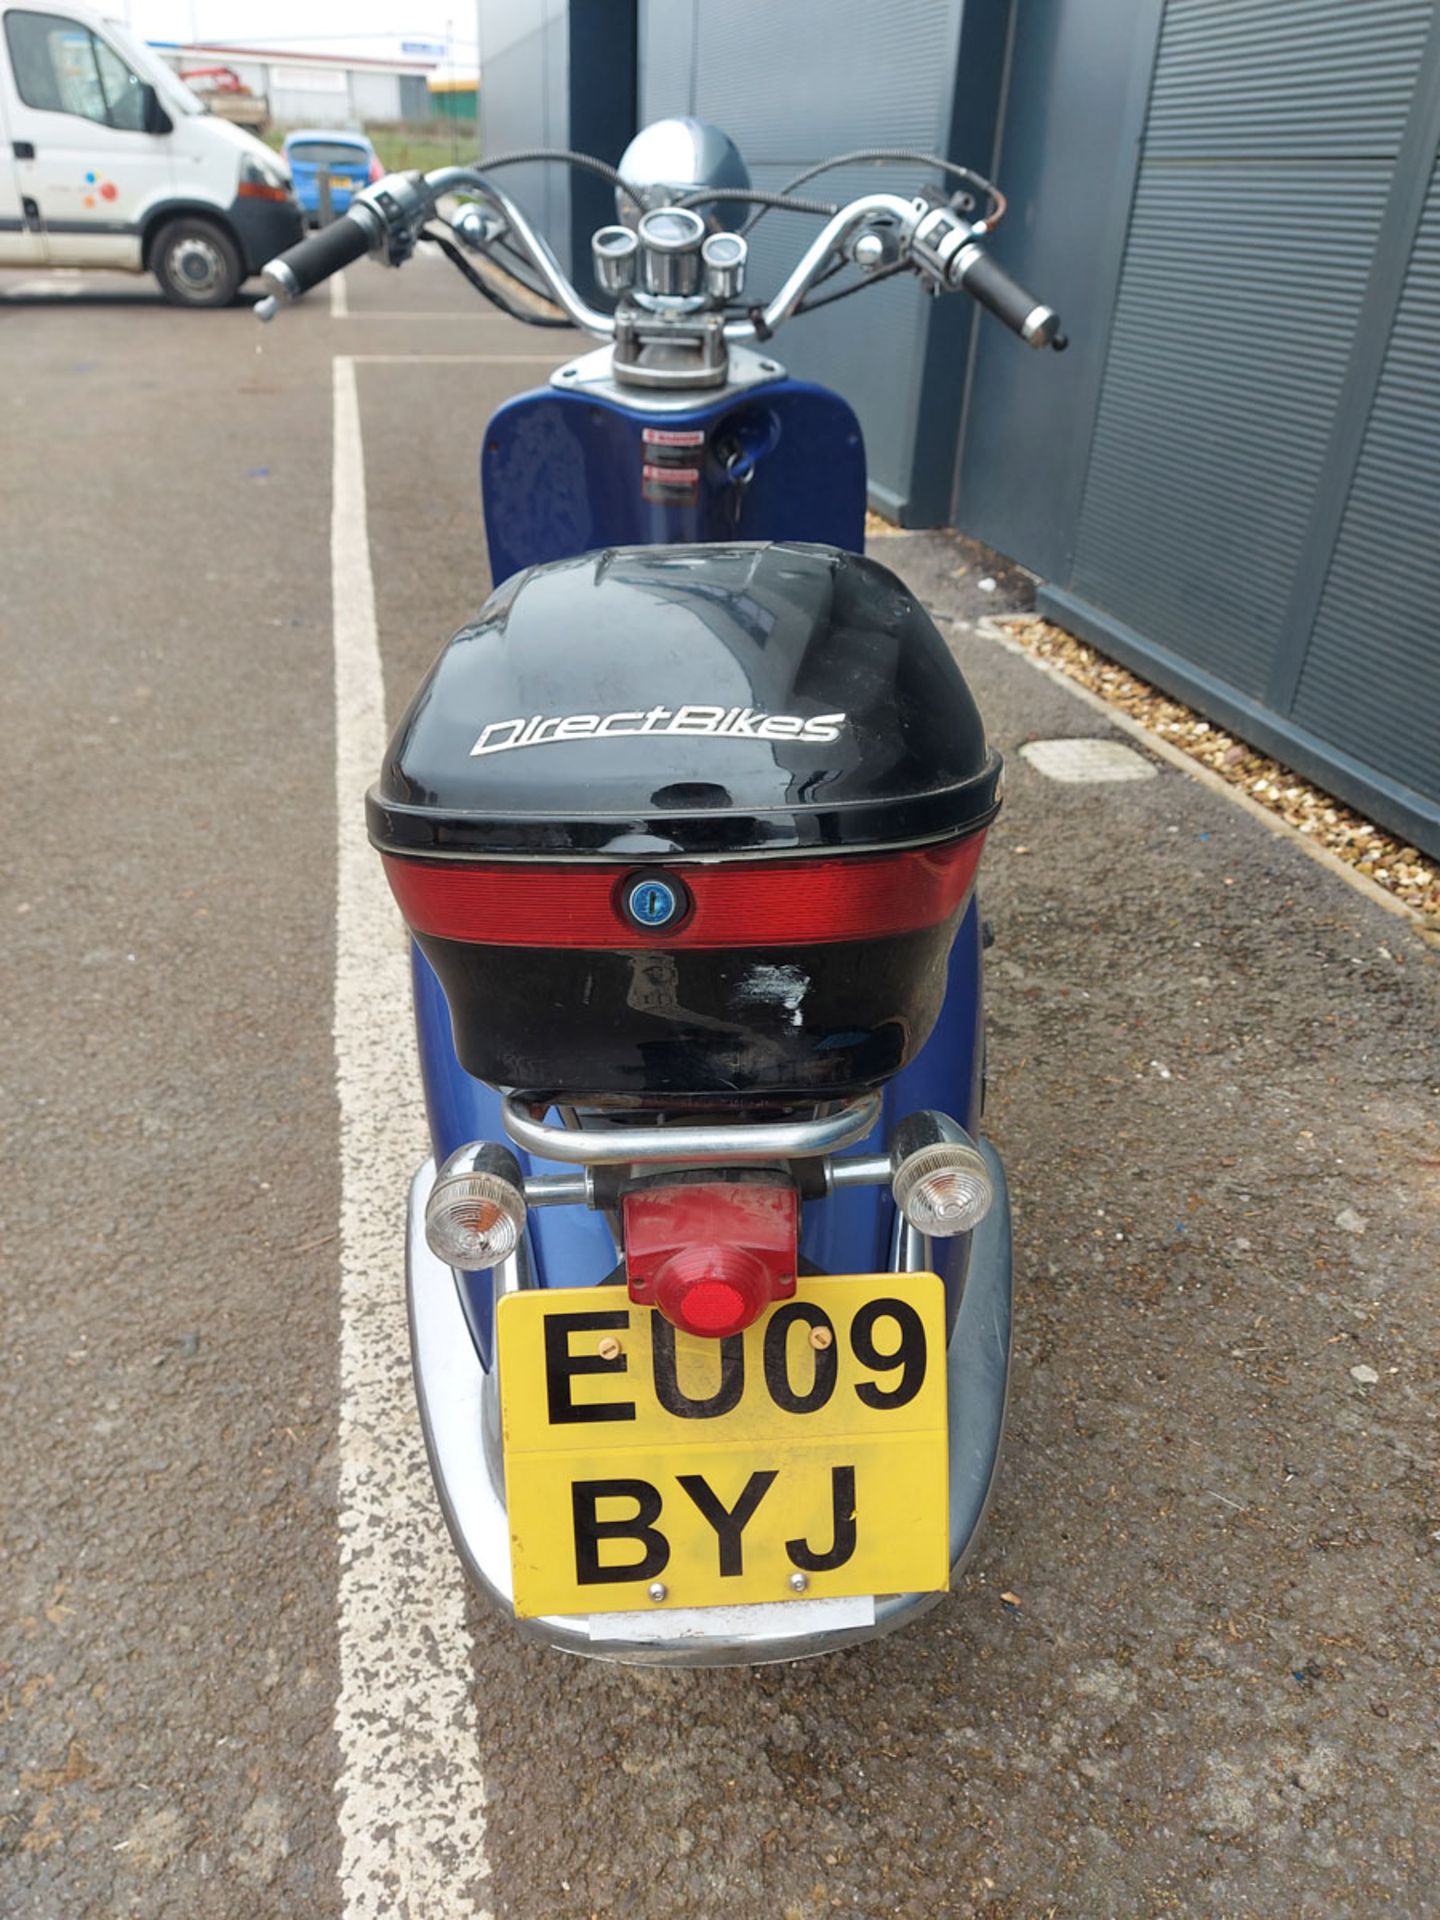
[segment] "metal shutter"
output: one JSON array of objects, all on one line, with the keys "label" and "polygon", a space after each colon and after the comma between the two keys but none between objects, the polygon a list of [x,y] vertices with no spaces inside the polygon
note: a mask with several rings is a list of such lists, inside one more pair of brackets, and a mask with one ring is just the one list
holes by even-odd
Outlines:
[{"label": "metal shutter", "polygon": [[1295,715],[1321,737],[1385,768],[1423,793],[1440,794],[1440,170],[1436,166],[1298,689]]},{"label": "metal shutter", "polygon": [[1434,12],[1425,0],[1170,0],[1164,16],[1129,234],[1077,538],[1072,592],[1154,643],[1256,698],[1266,689],[1323,464],[1419,59]]},{"label": "metal shutter", "polygon": [[[787,7],[770,0],[734,0],[722,8],[672,0],[641,0],[640,35],[640,124],[665,115],[691,113],[724,127],[742,151],[757,187],[776,187],[815,160],[859,146],[898,146],[944,152],[954,97],[961,0],[895,0],[881,9],[864,0]],[[864,430],[872,483],[899,506],[909,498],[929,315],[928,304],[908,275],[834,309],[787,325],[776,349],[792,372],[836,388],[855,406]],[[803,216],[773,212],[755,229],[747,291],[766,299],[774,292],[819,224]],[[907,192],[915,183],[915,169],[853,170],[828,174],[803,191],[833,202],[885,185]]]}]

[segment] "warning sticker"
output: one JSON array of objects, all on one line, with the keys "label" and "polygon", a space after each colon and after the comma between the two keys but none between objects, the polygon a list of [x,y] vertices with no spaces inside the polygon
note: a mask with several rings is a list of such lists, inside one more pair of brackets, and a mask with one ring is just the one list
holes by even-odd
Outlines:
[{"label": "warning sticker", "polygon": [[698,498],[702,471],[700,461],[705,443],[705,431],[647,427],[642,430],[644,457],[642,468],[642,497],[649,502],[674,504],[694,501]]}]

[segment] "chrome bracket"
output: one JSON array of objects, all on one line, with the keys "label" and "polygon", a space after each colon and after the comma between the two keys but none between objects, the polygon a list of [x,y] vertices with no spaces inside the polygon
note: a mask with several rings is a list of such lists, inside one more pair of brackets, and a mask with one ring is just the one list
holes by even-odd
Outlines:
[{"label": "chrome bracket", "polygon": [[669,389],[715,388],[725,386],[730,365],[721,312],[700,312],[672,317],[643,312],[633,302],[623,301],[616,311],[612,369],[615,380],[623,386]]}]

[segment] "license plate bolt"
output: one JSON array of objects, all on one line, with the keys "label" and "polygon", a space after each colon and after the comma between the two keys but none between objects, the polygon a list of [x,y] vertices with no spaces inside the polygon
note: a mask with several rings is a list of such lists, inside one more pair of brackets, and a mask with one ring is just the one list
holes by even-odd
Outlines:
[{"label": "license plate bolt", "polygon": [[650,1584],[647,1590],[649,1599],[656,1604],[663,1602],[668,1596],[668,1589],[664,1582],[656,1581]]},{"label": "license plate bolt", "polygon": [[790,1575],[788,1585],[794,1593],[801,1594],[807,1591],[809,1583],[805,1573],[797,1571]]},{"label": "license plate bolt", "polygon": [[622,1350],[620,1341],[613,1335],[608,1334],[602,1336],[597,1343],[597,1350],[600,1357],[608,1361],[618,1358]]},{"label": "license plate bolt", "polygon": [[809,1342],[815,1350],[826,1350],[833,1344],[834,1335],[832,1329],[826,1325],[816,1325],[811,1328],[809,1335]]}]

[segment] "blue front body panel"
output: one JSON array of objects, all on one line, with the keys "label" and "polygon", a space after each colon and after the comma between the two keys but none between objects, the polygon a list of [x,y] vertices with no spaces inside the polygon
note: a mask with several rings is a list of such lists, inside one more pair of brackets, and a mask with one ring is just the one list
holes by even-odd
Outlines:
[{"label": "blue front body panel", "polygon": [[[485,438],[480,471],[492,578],[496,586],[522,568],[606,547],[742,540],[818,541],[859,553],[863,548],[866,487],[863,442],[856,417],[840,398],[817,386],[785,379],[674,413],[635,414],[607,400],[548,389],[521,395],[497,411]],[[646,443],[644,433],[703,437],[700,446]],[[698,476],[669,485],[655,477],[666,459],[676,463],[669,471]]]},{"label": "blue front body panel", "polygon": [[[861,552],[864,538],[865,468],[860,428],[847,404],[824,389],[787,379],[672,413],[639,415],[604,399],[549,389],[520,396],[498,411],[483,443],[482,485],[492,578],[496,585],[526,567],[610,546],[751,540],[815,541]],[[981,940],[977,905],[972,898],[952,949],[946,997],[937,1024],[916,1058],[884,1087],[881,1120],[857,1152],[881,1152],[896,1121],[919,1108],[941,1109],[974,1130],[981,1097],[980,992]],[[498,1093],[459,1066],[444,992],[427,960],[414,948],[413,973],[422,1076],[436,1163],[474,1140],[505,1141]],[[825,1271],[848,1273],[886,1270],[895,1213],[888,1187],[847,1189],[804,1206],[800,1253]],[[619,1257],[603,1217],[577,1206],[532,1211],[528,1226],[536,1275],[545,1286],[595,1286],[614,1271]],[[487,1369],[494,1339],[491,1275],[463,1275],[467,1315]],[[659,458],[688,462],[696,477],[673,485],[645,475],[656,450],[645,429],[704,439],[689,451],[666,445]],[[953,1318],[963,1283],[969,1238],[933,1243]],[[519,1152],[526,1172],[571,1171]]]}]

